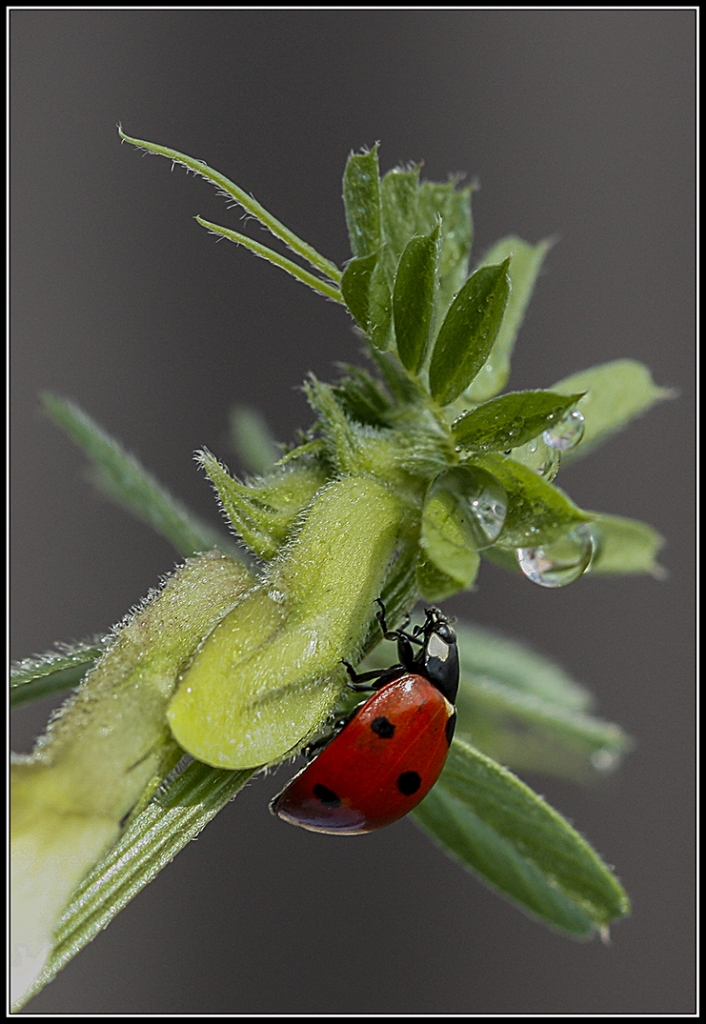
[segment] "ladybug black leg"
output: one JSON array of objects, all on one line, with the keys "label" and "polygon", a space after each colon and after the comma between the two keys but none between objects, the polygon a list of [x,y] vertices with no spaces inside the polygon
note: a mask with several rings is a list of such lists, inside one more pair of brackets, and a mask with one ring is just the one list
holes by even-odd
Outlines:
[{"label": "ladybug black leg", "polygon": [[[382,630],[384,638],[390,640],[398,640],[402,638],[415,643],[422,645],[423,641],[419,640],[416,635],[409,634],[407,630],[410,620],[410,613],[406,614],[404,621],[400,629],[396,630],[390,630],[386,620],[386,611],[385,606],[381,598],[377,598],[376,602],[380,605],[380,609],[376,614]],[[421,628],[415,627],[415,633]]]},{"label": "ladybug black leg", "polygon": [[[361,674],[357,673],[351,664],[344,659],[342,659],[350,678],[348,685],[349,689],[355,692],[366,692],[375,691],[379,689],[388,682],[396,678],[405,673],[406,669],[401,665],[397,665],[385,670],[373,670]],[[369,682],[375,680],[374,685],[365,685]]]}]

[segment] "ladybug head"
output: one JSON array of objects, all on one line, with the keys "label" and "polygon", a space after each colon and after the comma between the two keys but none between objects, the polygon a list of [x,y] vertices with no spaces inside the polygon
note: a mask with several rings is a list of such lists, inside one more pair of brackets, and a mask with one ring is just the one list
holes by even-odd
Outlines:
[{"label": "ladybug head", "polygon": [[424,636],[421,659],[425,676],[434,684],[451,703],[455,703],[459,680],[459,667],[456,634],[451,626],[449,618],[436,607],[425,609],[426,615],[425,623],[414,632]]}]

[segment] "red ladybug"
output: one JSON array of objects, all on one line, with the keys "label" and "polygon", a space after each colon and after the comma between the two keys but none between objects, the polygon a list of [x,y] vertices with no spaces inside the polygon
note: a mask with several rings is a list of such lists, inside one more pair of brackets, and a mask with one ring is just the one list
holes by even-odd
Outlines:
[{"label": "red ladybug", "polygon": [[[347,662],[352,690],[376,690],[372,696],[357,707],[322,751],[290,781],[286,788],[272,801],[271,810],[285,821],[315,832],[354,835],[379,829],[403,817],[423,799],[437,781],[446,760],[456,721],[455,701],[458,687],[459,671],[456,636],[446,616],[437,608],[427,609],[425,623],[411,634],[402,629],[388,632],[384,608],[377,614],[386,638],[397,640],[400,663],[386,670],[358,675]],[[412,644],[420,645],[415,654]]]}]

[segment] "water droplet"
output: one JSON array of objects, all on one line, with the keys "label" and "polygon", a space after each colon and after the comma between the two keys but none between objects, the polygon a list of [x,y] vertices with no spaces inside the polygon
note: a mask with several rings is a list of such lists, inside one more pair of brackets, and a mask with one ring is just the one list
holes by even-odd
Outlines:
[{"label": "water droplet", "polygon": [[620,752],[614,749],[606,747],[598,749],[591,754],[590,760],[592,765],[597,771],[604,772],[614,771],[621,759]]},{"label": "water droplet", "polygon": [[556,425],[544,431],[542,437],[545,443],[551,448],[561,451],[569,450],[575,447],[583,437],[585,428],[585,419],[582,413],[577,409],[573,409]]},{"label": "water droplet", "polygon": [[496,478],[475,468],[472,473],[475,478],[476,491],[467,495],[468,507],[471,514],[470,524],[478,549],[488,547],[496,541],[504,525],[507,509],[507,496],[505,490]]},{"label": "water droplet", "polygon": [[552,588],[564,586],[578,579],[589,567],[593,554],[593,541],[590,527],[586,524],[581,524],[571,530],[563,536],[545,545],[534,547],[518,548],[516,553],[520,569],[529,580],[541,586]]},{"label": "water droplet", "polygon": [[560,451],[546,444],[542,437],[538,437],[527,443],[512,450],[510,457],[536,472],[544,479],[551,482],[557,474],[560,466]]}]

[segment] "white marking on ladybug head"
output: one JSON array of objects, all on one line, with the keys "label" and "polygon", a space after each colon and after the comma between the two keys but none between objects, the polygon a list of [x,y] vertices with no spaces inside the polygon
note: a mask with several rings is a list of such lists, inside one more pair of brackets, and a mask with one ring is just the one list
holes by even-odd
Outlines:
[{"label": "white marking on ladybug head", "polygon": [[427,654],[431,657],[439,660],[445,662],[449,655],[449,646],[435,631],[430,637],[426,648]]}]

